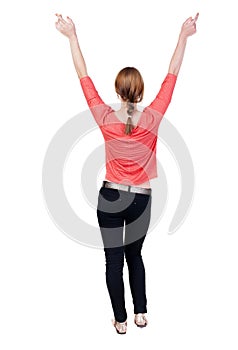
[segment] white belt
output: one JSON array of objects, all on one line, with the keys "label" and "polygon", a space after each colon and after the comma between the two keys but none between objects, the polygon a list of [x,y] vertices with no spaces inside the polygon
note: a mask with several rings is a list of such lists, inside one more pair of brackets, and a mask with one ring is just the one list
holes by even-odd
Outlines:
[{"label": "white belt", "polygon": [[134,186],[132,186],[121,184],[105,181],[103,181],[102,187],[114,189],[130,192],[151,195],[152,190],[150,189],[152,188],[145,188]]}]

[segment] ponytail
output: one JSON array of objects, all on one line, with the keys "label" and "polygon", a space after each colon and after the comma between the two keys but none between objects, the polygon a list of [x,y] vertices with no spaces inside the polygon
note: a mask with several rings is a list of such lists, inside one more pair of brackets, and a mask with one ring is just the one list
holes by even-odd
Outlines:
[{"label": "ponytail", "polygon": [[127,112],[129,116],[128,115],[127,122],[125,128],[125,134],[130,135],[134,127],[134,125],[133,125],[131,116],[133,115],[134,109],[134,103],[127,101]]}]

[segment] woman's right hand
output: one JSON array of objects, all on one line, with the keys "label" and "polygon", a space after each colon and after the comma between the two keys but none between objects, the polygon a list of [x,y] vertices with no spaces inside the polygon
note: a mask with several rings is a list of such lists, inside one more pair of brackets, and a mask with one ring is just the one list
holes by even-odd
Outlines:
[{"label": "woman's right hand", "polygon": [[199,14],[200,13],[197,13],[194,19],[190,17],[183,23],[179,37],[177,45],[171,60],[170,63],[169,69],[169,73],[173,74],[177,76],[179,72],[182,63],[186,45],[187,39],[190,36],[196,33],[196,22],[198,18]]},{"label": "woman's right hand", "polygon": [[65,20],[63,19],[61,14],[56,14],[58,13],[54,14],[57,16],[58,20],[55,24],[57,30],[70,39],[72,37],[76,35],[76,31],[74,23],[71,18],[70,19],[67,15],[67,20]]},{"label": "woman's right hand", "polygon": [[181,30],[181,35],[185,38],[186,38],[196,33],[196,23],[199,16],[199,13],[197,13],[194,19],[191,17],[188,18],[183,24]]}]

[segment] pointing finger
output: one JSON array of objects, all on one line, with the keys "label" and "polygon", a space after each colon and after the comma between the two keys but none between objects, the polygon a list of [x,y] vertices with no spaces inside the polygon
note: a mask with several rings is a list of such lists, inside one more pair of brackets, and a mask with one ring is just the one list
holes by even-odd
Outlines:
[{"label": "pointing finger", "polygon": [[194,22],[196,22],[199,16],[199,13],[197,13],[194,19]]}]

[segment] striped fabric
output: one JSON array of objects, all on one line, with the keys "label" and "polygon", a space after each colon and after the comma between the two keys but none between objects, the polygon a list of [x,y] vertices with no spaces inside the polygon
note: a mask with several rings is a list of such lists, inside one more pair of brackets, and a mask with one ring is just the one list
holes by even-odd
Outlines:
[{"label": "striped fabric", "polygon": [[105,142],[106,164],[106,174],[105,178],[110,181],[130,185],[138,185],[158,176],[157,172],[156,149],[158,134],[158,127],[171,101],[173,92],[177,78],[178,76],[168,73],[165,78],[157,95],[150,105],[144,108],[137,124],[130,135],[125,135],[125,124],[117,118],[114,110],[102,100],[97,91],[92,80],[89,76],[85,76],[80,79],[81,86],[91,112],[103,135]]}]

